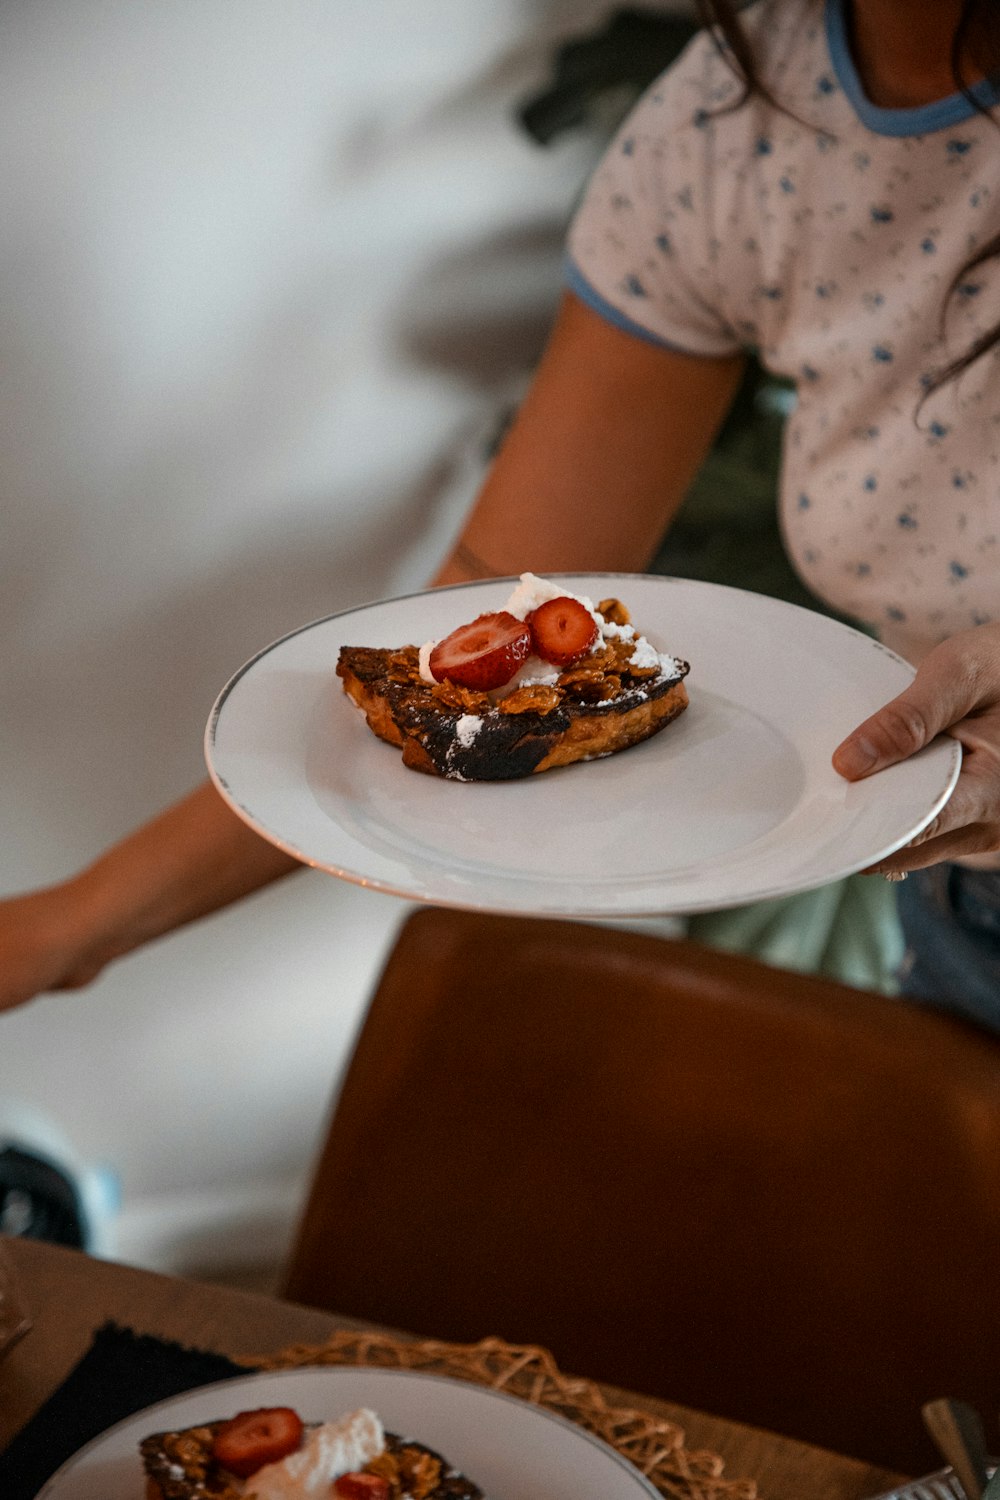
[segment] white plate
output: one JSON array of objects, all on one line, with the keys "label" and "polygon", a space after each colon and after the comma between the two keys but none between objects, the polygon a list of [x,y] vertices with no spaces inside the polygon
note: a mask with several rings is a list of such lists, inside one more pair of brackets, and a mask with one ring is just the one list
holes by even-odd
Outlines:
[{"label": "white plate", "polygon": [[630,1463],[601,1441],[565,1419],[508,1395],[459,1381],[408,1371],[330,1367],[264,1373],[217,1383],[164,1401],[118,1424],[86,1446],[48,1481],[36,1500],[137,1500],[145,1490],[137,1442],[148,1434],[230,1417],[239,1411],[270,1405],[291,1405],[305,1421],[330,1420],[364,1405],[376,1410],[389,1430],[424,1442],[479,1485],[490,1500],[525,1500],[532,1495],[550,1500],[642,1500],[659,1494]]},{"label": "white plate", "polygon": [[340,645],[397,646],[437,638],[479,613],[501,607],[511,592],[510,579],[426,592],[349,611],[306,626],[266,648],[235,675],[216,701],[205,737],[210,774],[227,802],[258,832],[304,862],[363,885],[432,904],[528,914],[610,918],[717,909],[821,886],[865,867],[904,844],[933,818],[949,797],[959,771],[960,746],[944,737],[904,763],[850,786],[833,771],[829,758],[842,737],[911,681],[914,668],[871,638],[818,614],[781,601],[718,585],[645,575],[560,575],[570,589],[596,599],[616,594],[628,606],[636,625],[659,649],[689,661],[689,709],[659,735],[618,755],[506,783],[460,783],[415,773],[402,766],[400,752],[374,737],[334,674]]}]

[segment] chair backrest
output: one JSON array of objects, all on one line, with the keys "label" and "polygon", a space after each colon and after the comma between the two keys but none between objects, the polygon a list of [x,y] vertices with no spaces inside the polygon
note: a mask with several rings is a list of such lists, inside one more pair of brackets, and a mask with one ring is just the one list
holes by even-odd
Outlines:
[{"label": "chair backrest", "polygon": [[918,1414],[925,1399],[951,1394],[976,1403],[992,1419],[1000,1403],[1000,1041],[933,1012],[687,943],[603,926],[424,909],[407,919],[382,976],[341,1090],[288,1269],[286,1296],[430,1336],[469,1341],[488,1335],[549,1346],[562,1368],[790,1435],[914,1473],[935,1463]]}]

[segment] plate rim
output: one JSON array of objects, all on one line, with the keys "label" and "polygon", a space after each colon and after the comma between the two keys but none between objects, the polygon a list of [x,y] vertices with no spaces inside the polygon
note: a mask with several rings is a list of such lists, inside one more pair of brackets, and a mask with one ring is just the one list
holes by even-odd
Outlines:
[{"label": "plate rim", "polygon": [[429,1371],[346,1364],[290,1367],[276,1370],[250,1370],[175,1393],[120,1419],[89,1440],[65,1460],[46,1481],[34,1500],[59,1500],[54,1487],[84,1461],[89,1453],[129,1425],[188,1398],[246,1382],[279,1382],[286,1377],[317,1377],[321,1379],[362,1375],[446,1386],[524,1410],[533,1416],[555,1424],[577,1438],[584,1439],[617,1465],[638,1484],[637,1495],[644,1493],[660,1500],[660,1493],[640,1469],[610,1444],[571,1419],[509,1392]]},{"label": "plate rim", "polygon": [[[827,872],[797,880],[792,886],[781,882],[760,888],[738,900],[700,899],[695,902],[651,904],[637,899],[633,904],[581,902],[576,905],[533,899],[521,903],[442,892],[423,893],[406,884],[309,855],[240,800],[215,764],[216,735],[225,704],[241,680],[264,658],[298,636],[341,619],[427,597],[516,584],[520,575],[505,575],[393,594],[320,616],[290,630],[259,649],[232,674],[217,695],[206,724],[203,740],[204,756],[211,781],[232,810],[256,832],[299,863],[355,885],[401,899],[453,909],[516,915],[603,921],[649,919],[667,915],[690,916],[811,892],[857,873],[902,848],[931,823],[950,799],[961,770],[962,746],[952,739],[949,771],[937,795],[916,826],[881,847],[862,864],[834,873]],[[822,610],[733,585],[662,574],[580,569],[545,572],[546,581],[613,580],[618,583],[643,582],[753,599],[764,607],[807,617],[815,627],[834,636],[845,634],[886,656],[913,678],[917,668],[873,635]],[[938,736],[931,744],[940,743],[946,736]]]}]

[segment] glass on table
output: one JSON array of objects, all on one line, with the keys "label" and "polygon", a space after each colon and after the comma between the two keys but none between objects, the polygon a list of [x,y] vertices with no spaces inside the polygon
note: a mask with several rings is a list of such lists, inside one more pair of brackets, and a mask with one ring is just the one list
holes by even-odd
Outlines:
[{"label": "glass on table", "polygon": [[4,1357],[32,1326],[28,1306],[12,1259],[0,1237],[0,1360]]}]

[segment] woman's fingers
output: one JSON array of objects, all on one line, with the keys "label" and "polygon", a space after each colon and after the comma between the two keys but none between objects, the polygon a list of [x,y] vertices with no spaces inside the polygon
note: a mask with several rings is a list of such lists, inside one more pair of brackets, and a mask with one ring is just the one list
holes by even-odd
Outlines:
[{"label": "woman's fingers", "polygon": [[930,824],[907,845],[868,872],[883,874],[921,869],[940,862],[1000,849],[1000,709],[994,708],[950,726],[947,733],[963,745],[962,769],[951,797]]},{"label": "woman's fingers", "polygon": [[970,824],[924,840],[917,839],[876,865],[866,869],[862,873],[883,875],[904,874],[969,855],[989,852],[997,848],[995,831],[986,825]]},{"label": "woman's fingers", "polygon": [[853,731],[833,753],[833,767],[848,780],[857,780],[908,758],[944,731],[963,746],[962,769],[952,797],[930,825],[908,845],[872,868],[872,873],[900,874],[966,855],[1000,850],[1000,626],[989,624],[950,638],[927,656],[909,687]]},{"label": "woman's fingers", "polygon": [[943,731],[956,725],[977,709],[1000,702],[1000,632],[989,626],[990,639],[977,639],[986,626],[949,639],[927,656],[910,686],[857,727],[833,752],[833,767],[848,780],[858,780],[898,762],[917,752]]}]

